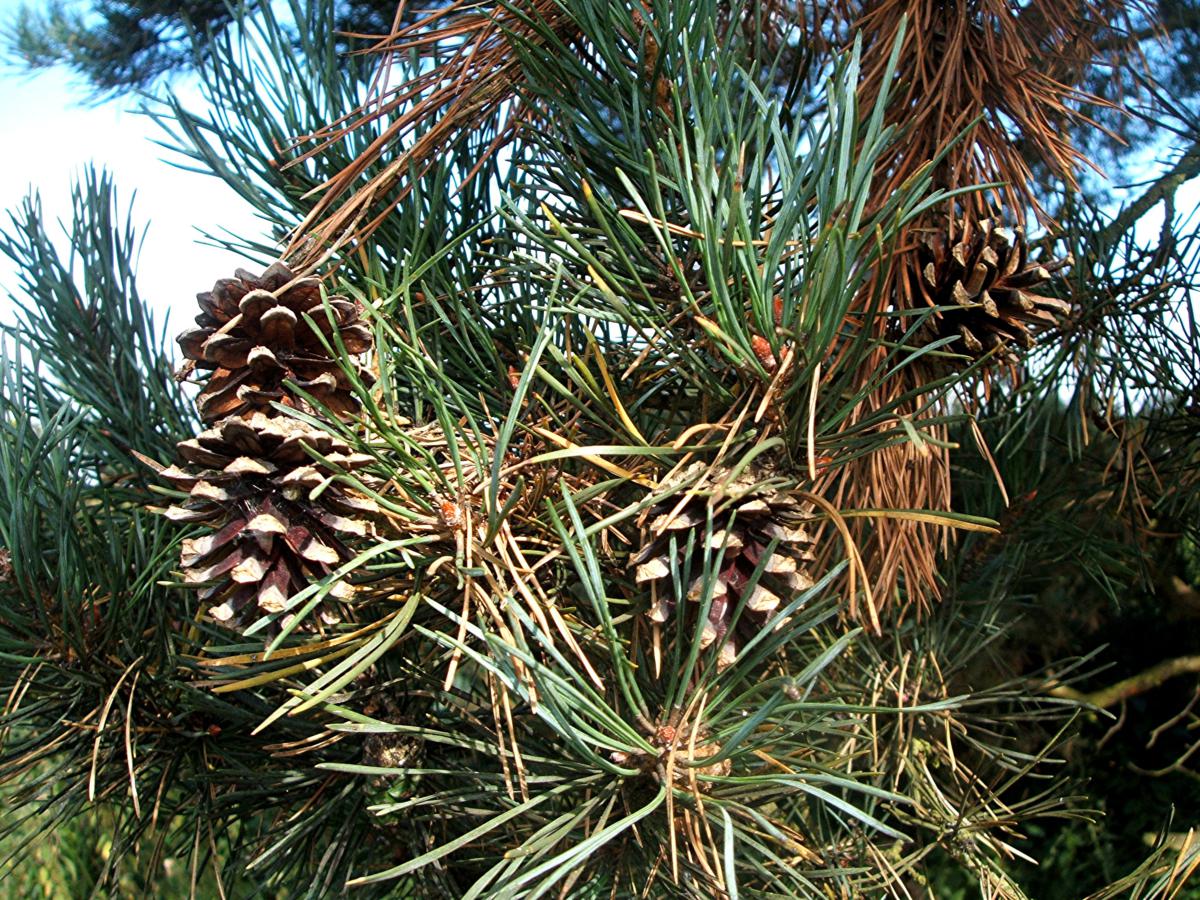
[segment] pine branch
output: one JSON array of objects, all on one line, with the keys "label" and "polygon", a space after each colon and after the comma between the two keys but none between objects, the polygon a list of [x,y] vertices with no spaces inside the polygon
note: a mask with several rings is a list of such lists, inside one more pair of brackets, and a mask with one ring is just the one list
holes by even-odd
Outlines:
[{"label": "pine branch", "polygon": [[1110,247],[1117,241],[1158,203],[1173,194],[1184,184],[1200,174],[1200,140],[1191,145],[1173,167],[1157,179],[1134,201],[1124,208],[1116,218],[1092,239],[1095,246]]},{"label": "pine branch", "polygon": [[156,456],[169,453],[174,441],[189,429],[192,415],[181,388],[174,380],[164,336],[140,298],[133,268],[142,236],[118,205],[115,186],[107,173],[89,168],[72,190],[73,213],[65,252],[51,234],[36,194],[11,213],[9,226],[0,230],[0,252],[18,266],[18,286],[9,295],[18,312],[17,324],[3,329],[40,356],[45,390],[63,405],[81,413],[92,427],[96,453],[107,465],[132,468],[130,449]]},{"label": "pine branch", "polygon": [[1100,709],[1107,709],[1123,701],[1161,686],[1169,680],[1187,674],[1200,673],[1200,655],[1180,657],[1163,661],[1139,673],[1122,680],[1106,688],[1091,692],[1082,692],[1065,685],[1052,687],[1049,693],[1053,696],[1076,701]]},{"label": "pine branch", "polygon": [[[112,803],[114,859],[133,846],[178,846],[233,887],[249,868],[262,889],[339,896],[349,879],[368,896],[741,896],[881,895],[921,877],[940,890],[932,857],[951,856],[992,893],[1020,897],[1016,825],[1072,813],[1066,787],[1044,780],[1077,712],[1063,697],[1107,705],[1200,669],[1193,647],[1101,692],[1076,691],[1082,661],[1064,663],[1048,697],[1002,644],[1020,597],[1050,604],[1087,576],[1126,592],[1138,577],[1112,478],[1141,490],[1163,441],[1148,427],[1127,465],[1061,395],[1062,385],[1103,376],[1135,392],[1166,383],[1192,359],[1164,295],[1192,282],[1192,247],[1178,234],[1148,275],[1128,248],[1138,220],[1200,170],[1196,146],[1114,222],[1089,210],[1069,235],[1089,313],[1033,391],[991,383],[997,414],[956,443],[948,394],[965,383],[962,368],[925,368],[955,337],[918,340],[927,304],[902,314],[872,273],[892,267],[910,230],[934,207],[966,202],[975,169],[964,142],[956,170],[925,126],[952,138],[982,109],[1006,125],[974,142],[1021,163],[1009,124],[1066,165],[1075,153],[1047,123],[1063,94],[1013,66],[957,8],[927,0],[871,0],[889,26],[839,61],[814,48],[796,95],[783,93],[763,21],[792,8],[724,0],[436,2],[421,26],[401,20],[375,56],[345,57],[334,4],[289,0],[232,23],[204,54],[205,114],[170,101],[159,111],[188,162],[228,181],[280,237],[308,218],[371,237],[339,254],[318,241],[297,250],[338,263],[336,295],[294,297],[281,284],[203,300],[209,321],[182,343],[196,365],[217,364],[200,403],[224,424],[187,443],[195,470],[170,467],[199,517],[222,504],[232,521],[200,537],[158,517],[93,462],[160,445],[166,456],[191,420],[131,282],[133,232],[111,241],[102,185],[78,199],[99,236],[76,242],[91,289],[80,289],[30,210],[7,245],[30,287],[19,352],[0,400],[0,536],[13,573],[0,592],[0,728],[0,777],[19,778],[19,802],[55,802],[66,818],[96,799]],[[991,499],[942,453],[970,440],[994,449],[986,484],[1002,475],[1018,499],[1009,540],[979,546],[973,588],[921,615],[887,617],[945,574],[940,528],[980,528]],[[1021,318],[1041,277],[1020,247],[1000,312]],[[951,80],[896,106],[886,94],[933,53]],[[995,62],[980,75],[941,51],[943,20]],[[211,605],[220,586],[259,618],[236,636]],[[334,530],[370,514],[341,550],[307,541],[301,517]],[[962,270],[983,296],[987,268],[1010,268],[995,247]],[[287,610],[259,590],[264,570],[294,578]],[[371,324],[370,379],[352,359],[359,316]],[[1187,478],[1166,479],[1181,522],[1197,501]],[[243,415],[251,405],[295,445],[281,451]],[[1069,10],[1038,0],[1039,20],[1078,32]],[[1081,426],[1092,456],[1050,454]],[[857,603],[878,612],[871,640],[849,621]],[[237,518],[269,481],[273,512]],[[917,174],[881,186],[899,153]],[[321,614],[335,582],[347,585],[337,616]],[[54,755],[52,773],[30,770],[37,754]],[[998,107],[975,88],[1004,89]],[[863,103],[865,77],[881,96]]]}]

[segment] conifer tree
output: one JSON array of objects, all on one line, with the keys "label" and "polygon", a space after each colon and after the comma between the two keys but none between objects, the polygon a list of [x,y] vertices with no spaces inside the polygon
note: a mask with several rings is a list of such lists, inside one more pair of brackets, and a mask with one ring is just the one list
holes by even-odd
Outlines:
[{"label": "conifer tree", "polygon": [[[1048,828],[1092,815],[1087,786],[1066,768],[1106,709],[1200,669],[1187,654],[1108,686],[1078,642],[1056,645],[1051,628],[1168,583],[1186,606],[1196,544],[1198,347],[1191,292],[1200,258],[1174,197],[1195,170],[1200,121],[1159,86],[1137,49],[1154,11],[1122,2],[868,0],[807,4],[695,0],[514,0],[429,5],[349,53],[333,3],[254,7],[203,40],[204,113],[168,93],[148,102],[180,161],[226,181],[266,222],[264,234],[217,237],[247,259],[243,268],[179,290],[195,323],[173,340],[151,321],[133,277],[138,236],[103,172],[79,183],[65,251],[50,235],[35,198],[14,212],[0,247],[20,267],[20,322],[6,334],[0,421],[0,770],[14,855],[42,830],[95,822],[112,837],[93,891],[164,893],[167,860],[195,895],[516,898],[953,896],[1048,897],[1027,863],[1065,864]],[[1083,144],[1074,140],[1099,64],[1115,64],[1147,118],[1174,128],[1174,167],[1113,218],[1088,199]],[[1200,861],[1198,838],[1161,803],[1150,846],[1113,856],[1121,869],[1081,874],[1075,897],[1182,897]],[[1189,703],[1148,734],[1191,758]],[[1157,246],[1147,248],[1134,227],[1158,204],[1167,210]]]}]

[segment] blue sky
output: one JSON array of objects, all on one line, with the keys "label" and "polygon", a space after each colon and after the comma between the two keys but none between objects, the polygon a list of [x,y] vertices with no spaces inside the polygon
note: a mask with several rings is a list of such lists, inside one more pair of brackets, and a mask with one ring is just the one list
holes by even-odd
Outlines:
[{"label": "blue sky", "polygon": [[[8,211],[16,207],[33,187],[40,192],[48,220],[70,217],[70,184],[89,161],[113,171],[123,207],[134,193],[133,219],[139,226],[148,226],[138,267],[139,289],[155,311],[156,323],[169,311],[173,332],[182,329],[194,313],[194,295],[244,262],[233,253],[199,244],[197,228],[215,230],[224,227],[241,234],[259,234],[262,230],[242,200],[215,178],[179,170],[169,165],[170,152],[152,143],[162,133],[152,120],[134,111],[136,101],[123,100],[92,108],[79,102],[86,96],[62,71],[52,71],[30,76],[0,64],[0,121],[5,122],[4,139],[0,144],[0,206],[3,224],[8,224]],[[0,260],[0,318],[9,319],[12,313],[8,295],[14,285],[13,268],[5,257]],[[0,24],[9,21],[19,3],[14,0],[0,0]],[[187,94],[193,93],[185,82],[175,86]]]}]

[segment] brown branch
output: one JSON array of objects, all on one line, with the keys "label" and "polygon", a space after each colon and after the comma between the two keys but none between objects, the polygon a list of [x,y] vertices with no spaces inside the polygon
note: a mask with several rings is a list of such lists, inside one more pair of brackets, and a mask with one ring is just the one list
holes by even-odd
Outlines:
[{"label": "brown branch", "polygon": [[1172,194],[1183,184],[1200,174],[1200,141],[1192,144],[1173,167],[1159,178],[1138,198],[1122,210],[1114,220],[1097,234],[1094,242],[1096,246],[1111,246],[1143,216],[1158,203]]},{"label": "brown branch", "polygon": [[1129,698],[1158,687],[1174,677],[1187,674],[1200,673],[1200,654],[1166,660],[1108,687],[1089,693],[1084,693],[1063,685],[1051,688],[1050,695],[1077,701],[1101,709],[1107,709]]},{"label": "brown branch", "polygon": [[1177,575],[1172,574],[1161,577],[1158,581],[1159,588],[1171,603],[1168,615],[1172,620],[1196,618],[1200,616],[1200,590],[1192,586]]}]

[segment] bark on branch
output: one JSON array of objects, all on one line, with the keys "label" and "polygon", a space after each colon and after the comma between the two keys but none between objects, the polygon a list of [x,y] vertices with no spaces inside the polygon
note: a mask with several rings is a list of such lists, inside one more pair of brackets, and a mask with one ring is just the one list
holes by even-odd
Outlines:
[{"label": "bark on branch", "polygon": [[1077,701],[1102,709],[1107,709],[1129,698],[1158,687],[1170,679],[1187,674],[1200,673],[1200,655],[1175,658],[1161,662],[1152,667],[1103,689],[1089,693],[1080,692],[1072,688],[1060,685],[1050,690],[1051,695]]},{"label": "bark on branch", "polygon": [[1111,246],[1143,216],[1159,202],[1171,195],[1182,185],[1200,174],[1200,142],[1195,142],[1187,149],[1177,163],[1147,188],[1144,193],[1118,214],[1116,218],[1097,235],[1096,246]]}]

